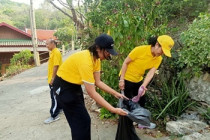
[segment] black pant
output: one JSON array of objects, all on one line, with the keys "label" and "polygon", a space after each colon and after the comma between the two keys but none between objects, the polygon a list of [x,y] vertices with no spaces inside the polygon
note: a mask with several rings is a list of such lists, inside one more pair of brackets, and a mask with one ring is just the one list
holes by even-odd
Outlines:
[{"label": "black pant", "polygon": [[62,108],[61,108],[57,102],[56,96],[53,91],[53,86],[49,85],[50,89],[51,102],[51,106],[50,111],[51,117],[55,118],[59,113]]},{"label": "black pant", "polygon": [[90,140],[91,138],[90,129],[91,131],[91,122],[90,117],[87,111],[84,103],[84,99],[82,90],[81,85],[78,85],[70,83],[65,81],[61,78],[57,76],[56,76],[55,80],[53,84],[56,88],[55,90],[59,88],[60,88],[60,92],[58,96],[57,97],[58,102],[61,106],[62,107],[66,118],[71,129],[72,139],[73,140]]},{"label": "black pant", "polygon": [[[116,140],[140,140],[140,139],[137,135],[135,129],[135,127],[133,125],[133,121],[128,118],[129,117],[123,116],[119,116],[119,119],[117,133],[115,139]],[[143,82],[135,83],[125,80],[125,87],[124,92],[125,96],[126,96],[131,99],[132,98],[138,94],[138,90],[142,83]],[[140,99],[139,103],[143,108],[145,104],[145,98],[143,95]]]}]

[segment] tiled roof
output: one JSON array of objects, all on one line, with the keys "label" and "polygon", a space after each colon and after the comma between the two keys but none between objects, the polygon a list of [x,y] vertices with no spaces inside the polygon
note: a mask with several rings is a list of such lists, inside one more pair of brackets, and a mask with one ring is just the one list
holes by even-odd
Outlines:
[{"label": "tiled roof", "polygon": [[[37,38],[40,40],[55,39],[57,38],[53,35],[56,31],[57,30],[46,30],[38,29],[36,30],[37,36]],[[26,29],[26,33],[30,34],[31,36],[31,30],[30,29]]]}]

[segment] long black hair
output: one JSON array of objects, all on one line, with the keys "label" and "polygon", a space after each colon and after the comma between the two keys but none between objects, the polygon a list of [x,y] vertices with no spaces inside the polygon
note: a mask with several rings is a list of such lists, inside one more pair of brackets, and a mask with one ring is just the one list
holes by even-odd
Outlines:
[{"label": "long black hair", "polygon": [[152,45],[150,46],[154,47],[157,41],[158,36],[157,38],[157,36],[152,36],[150,37],[149,37],[147,41],[149,45]]},{"label": "long black hair", "polygon": [[98,54],[96,50],[98,47],[101,51],[101,48],[97,45],[94,43],[93,45],[88,48],[88,49],[93,55],[95,57],[98,59],[99,58]]},{"label": "long black hair", "polygon": [[[98,52],[96,51],[97,48],[99,48],[100,50],[105,50],[105,49],[95,44],[94,44],[87,49],[93,54],[94,57],[98,59],[100,57],[98,56]],[[105,56],[105,53],[104,55],[106,60],[111,60],[111,56],[108,56],[108,57]],[[104,53],[104,52],[103,52]]]}]

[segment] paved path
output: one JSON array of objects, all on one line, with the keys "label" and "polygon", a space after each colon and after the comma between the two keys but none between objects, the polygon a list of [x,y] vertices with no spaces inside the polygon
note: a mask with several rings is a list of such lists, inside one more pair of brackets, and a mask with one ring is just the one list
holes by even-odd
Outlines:
[{"label": "paved path", "polygon": [[[47,62],[38,67],[35,67],[13,77],[0,82],[0,140],[71,140],[71,136],[69,127],[64,115],[61,113],[61,119],[53,123],[47,125],[42,122],[49,117],[50,99],[49,88],[47,82]],[[107,121],[103,121],[97,118],[97,113],[90,112],[92,120],[92,140],[114,140],[117,128],[116,123],[111,122]],[[155,139],[146,135],[142,135],[143,132],[138,130],[138,133],[142,140],[152,140]],[[63,58],[65,59],[70,53]]]}]

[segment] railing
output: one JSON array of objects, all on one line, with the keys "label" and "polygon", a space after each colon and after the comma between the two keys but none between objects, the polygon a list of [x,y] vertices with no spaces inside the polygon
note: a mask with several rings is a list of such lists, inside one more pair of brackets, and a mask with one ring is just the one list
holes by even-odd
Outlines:
[{"label": "railing", "polygon": [[[50,58],[48,56],[47,58],[41,59],[40,59],[40,63],[44,62]],[[49,52],[44,52],[39,54],[39,58],[41,58],[40,56],[42,55],[49,54]]]}]

